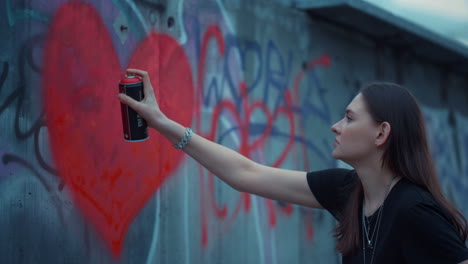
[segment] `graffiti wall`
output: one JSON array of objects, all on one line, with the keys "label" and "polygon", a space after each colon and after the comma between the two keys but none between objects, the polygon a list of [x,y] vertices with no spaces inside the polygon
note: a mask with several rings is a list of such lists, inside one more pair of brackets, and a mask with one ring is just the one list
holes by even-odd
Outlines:
[{"label": "graffiti wall", "polygon": [[[467,109],[443,107],[448,103],[439,101],[438,75],[432,75],[433,81],[424,80],[417,72],[438,71],[437,66],[414,61],[411,69],[415,74],[401,76],[391,55],[376,54],[371,42],[351,35],[342,29],[332,28],[310,18],[303,12],[264,1],[183,0],[163,1],[138,0],[22,1],[4,0],[0,5],[0,169],[0,263],[340,263],[332,233],[335,224],[331,214],[235,191],[176,149],[156,131],[150,131],[150,139],[136,143],[124,142],[118,97],[118,79],[127,67],[149,71],[162,110],[171,118],[193,128],[196,133],[231,148],[260,163],[278,167],[308,171],[343,166],[331,157],[333,137],[329,127],[340,119],[346,106],[362,84],[378,79],[394,81],[397,75],[421,100],[428,123],[428,132],[441,181],[448,195],[467,214],[468,208],[463,204],[468,192],[468,152]],[[450,85],[467,99],[466,83],[454,80]],[[389,63],[375,65],[384,61],[375,56],[388,56]],[[455,73],[450,78],[459,79]]]}]

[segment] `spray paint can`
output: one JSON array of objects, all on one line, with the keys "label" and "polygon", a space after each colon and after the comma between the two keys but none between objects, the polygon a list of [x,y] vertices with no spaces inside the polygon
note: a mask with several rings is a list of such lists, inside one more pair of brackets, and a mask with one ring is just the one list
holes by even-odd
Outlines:
[{"label": "spray paint can", "polygon": [[[146,140],[149,136],[148,135],[148,131],[147,122],[135,111],[126,105],[121,103],[121,110],[123,126],[124,138],[127,141],[134,142]],[[141,78],[130,73],[128,73],[122,77],[119,83],[119,89],[120,93],[123,93],[137,101],[141,101],[144,97],[143,82]]]}]

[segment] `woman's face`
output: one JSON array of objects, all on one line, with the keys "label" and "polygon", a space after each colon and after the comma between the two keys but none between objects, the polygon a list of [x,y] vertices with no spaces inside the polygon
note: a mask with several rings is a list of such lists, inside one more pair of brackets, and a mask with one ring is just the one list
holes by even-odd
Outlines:
[{"label": "woman's face", "polygon": [[375,154],[377,147],[375,143],[375,139],[379,133],[379,126],[375,123],[367,109],[363,98],[361,94],[358,94],[347,107],[344,118],[332,126],[331,129],[336,135],[333,154],[332,154],[335,159],[339,159],[351,165],[352,165],[357,161],[363,160]]}]

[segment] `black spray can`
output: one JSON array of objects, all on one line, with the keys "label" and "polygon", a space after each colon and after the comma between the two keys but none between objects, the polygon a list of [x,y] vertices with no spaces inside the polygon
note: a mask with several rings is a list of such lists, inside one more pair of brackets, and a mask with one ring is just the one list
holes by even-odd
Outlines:
[{"label": "black spray can", "polygon": [[[146,140],[149,136],[148,135],[148,131],[147,122],[136,112],[125,104],[121,104],[121,110],[123,126],[124,138],[125,140],[133,142]],[[143,84],[142,79],[128,72],[125,76],[123,76],[119,83],[119,89],[120,93],[123,93],[137,101],[141,101],[144,97]]]}]

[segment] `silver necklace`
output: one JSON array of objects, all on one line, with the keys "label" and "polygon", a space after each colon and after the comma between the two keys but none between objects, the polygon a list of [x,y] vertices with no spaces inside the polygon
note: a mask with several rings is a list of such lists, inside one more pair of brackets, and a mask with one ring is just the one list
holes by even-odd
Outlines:
[{"label": "silver necklace", "polygon": [[[366,244],[364,241],[365,238],[367,241],[367,246],[371,251],[371,260],[370,264],[372,264],[375,250],[374,250],[377,244],[377,240],[381,221],[384,208],[385,201],[389,193],[391,185],[396,177],[396,175],[394,175],[391,180],[386,187],[386,193],[383,201],[381,205],[378,210],[377,220],[373,232],[369,237],[370,229],[370,224],[369,220],[365,216],[364,209],[365,203],[365,199],[363,199],[362,210],[362,226],[363,226],[362,230],[363,252],[363,263],[366,264]],[[373,239],[375,235],[375,240]],[[367,221],[367,226],[366,224]]]},{"label": "silver necklace", "polygon": [[[371,225],[372,219],[370,220],[366,217],[364,215],[363,220],[362,218],[364,228],[363,229],[365,232],[365,236],[367,240],[367,246],[371,249],[373,249],[373,244],[372,242],[376,233],[377,228],[377,224],[380,223],[382,209],[382,205],[378,210],[376,224],[374,229],[373,230],[372,234],[370,234],[371,232]],[[371,217],[374,218],[375,214]]]}]

